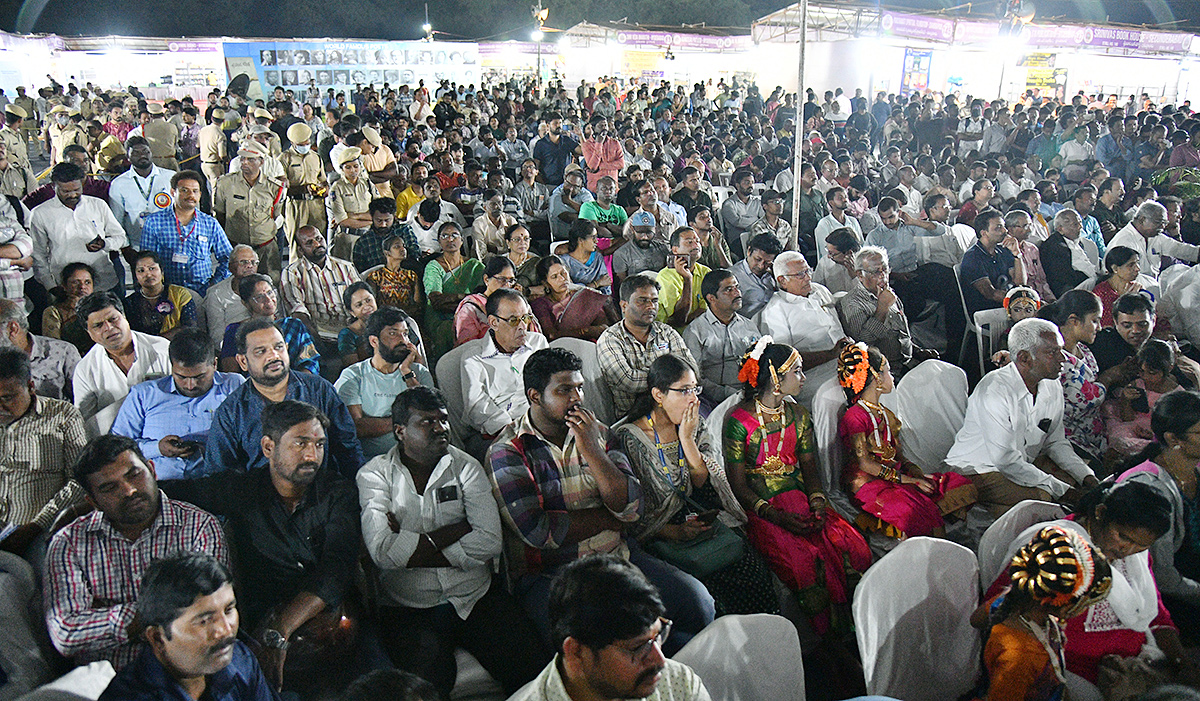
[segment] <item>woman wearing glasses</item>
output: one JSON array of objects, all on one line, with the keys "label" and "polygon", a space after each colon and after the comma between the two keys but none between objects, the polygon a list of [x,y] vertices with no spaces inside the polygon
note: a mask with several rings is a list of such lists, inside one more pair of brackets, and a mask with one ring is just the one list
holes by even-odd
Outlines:
[{"label": "woman wearing glasses", "polygon": [[537,269],[537,285],[545,290],[545,294],[531,301],[531,307],[548,339],[552,340],[562,337],[574,337],[595,342],[608,326],[620,322],[620,316],[614,306],[611,298],[596,290],[572,283],[567,267],[559,256],[549,255],[538,262]]},{"label": "woman wearing glasses", "polygon": [[430,363],[436,368],[436,360],[453,346],[455,339],[454,322],[455,314],[461,301],[483,282],[484,265],[475,258],[465,258],[462,252],[463,240],[462,231],[458,224],[448,221],[440,225],[437,236],[441,252],[425,266],[423,284],[429,308],[426,317],[428,332],[428,347]]},{"label": "woman wearing glasses", "polygon": [[[276,319],[278,295],[269,276],[255,273],[241,279],[237,291],[252,318],[263,318],[273,320],[283,336],[289,351],[289,367],[294,370],[319,374],[320,355],[306,325],[296,318],[288,316]],[[219,369],[223,372],[242,372],[236,360],[237,348],[236,337],[238,329],[243,322],[239,321],[226,326],[219,362]]]},{"label": "woman wearing glasses", "polygon": [[[633,534],[647,551],[699,578],[716,601],[717,614],[779,613],[779,604],[768,567],[760,555],[746,543],[743,528],[747,519],[731,488],[699,416],[699,386],[694,372],[684,360],[670,354],[655,359],[648,372],[648,391],[634,403],[626,422],[615,428],[642,488],[644,515],[633,527]],[[726,548],[718,540],[718,536],[729,544]],[[696,556],[685,556],[691,550]]]},{"label": "woman wearing glasses", "polygon": [[533,287],[537,284],[536,268],[540,258],[531,253],[531,233],[523,224],[514,224],[506,229],[504,234],[508,252],[506,256],[513,266],[518,284],[518,290],[523,292],[530,299],[544,293],[543,289],[534,292]]},{"label": "woman wearing glasses", "polygon": [[[483,283],[470,294],[463,297],[456,310],[454,319],[455,346],[486,336],[489,327],[488,316],[486,312],[487,299],[498,289],[513,289],[517,287],[515,273],[512,263],[504,256],[495,256],[488,259],[483,272]],[[527,331],[542,333],[535,318],[525,326]]]}]

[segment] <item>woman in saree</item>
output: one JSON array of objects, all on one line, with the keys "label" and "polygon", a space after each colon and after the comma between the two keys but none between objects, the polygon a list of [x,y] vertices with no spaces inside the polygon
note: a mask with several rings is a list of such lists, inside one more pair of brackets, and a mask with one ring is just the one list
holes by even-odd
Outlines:
[{"label": "woman in saree", "polygon": [[462,253],[463,239],[461,229],[455,222],[448,221],[441,224],[438,230],[438,241],[442,251],[426,265],[423,278],[424,289],[429,308],[426,317],[430,362],[435,367],[438,358],[453,347],[455,338],[454,329],[454,314],[463,298],[482,283],[483,264],[475,258],[464,258]]},{"label": "woman in saree", "polygon": [[780,612],[770,570],[757,551],[745,544],[740,555],[719,567],[693,568],[671,556],[675,548],[705,541],[713,528],[729,529],[744,542],[746,515],[734,495],[699,415],[699,391],[695,371],[680,357],[665,355],[654,360],[648,372],[648,392],[635,401],[626,421],[615,429],[642,487],[644,514],[634,526],[633,536],[651,553],[699,578],[715,599],[718,615]]},{"label": "woman in saree", "polygon": [[598,235],[595,223],[585,219],[577,219],[571,226],[568,236],[567,253],[563,258],[571,275],[571,280],[578,284],[598,290],[603,294],[610,295],[612,282],[604,257],[598,250]]},{"label": "woman in saree", "polygon": [[532,239],[529,230],[522,224],[518,223],[510,226],[506,229],[504,234],[508,252],[506,256],[513,266],[519,290],[530,300],[544,292],[533,288],[537,285],[536,268],[540,258],[530,252]]},{"label": "woman in saree", "polygon": [[801,404],[789,400],[800,392],[804,382],[801,356],[792,346],[771,343],[771,336],[763,336],[743,358],[739,378],[744,384],[742,401],[733,409],[724,424],[724,447],[729,483],[748,517],[747,530],[750,543],[764,555],[775,574],[794,594],[818,634],[836,633],[840,637],[850,632],[849,604],[852,586],[871,563],[872,555],[862,535],[830,508],[815,460],[816,442],[811,416]]},{"label": "woman in saree", "polygon": [[531,308],[548,340],[553,340],[560,337],[575,337],[595,342],[607,327],[620,321],[620,316],[614,306],[610,297],[596,290],[573,284],[566,265],[559,256],[550,255],[540,260],[537,266],[537,284],[545,290],[545,295],[531,301]]},{"label": "woman in saree", "polygon": [[967,478],[953,472],[926,475],[921,468],[904,458],[899,439],[901,424],[895,414],[881,404],[881,397],[895,389],[889,363],[879,350],[861,343],[845,346],[838,360],[838,378],[850,404],[839,424],[838,431],[847,455],[842,479],[855,504],[864,511],[856,521],[863,530],[877,531],[891,537],[903,539],[913,536],[945,536],[944,516],[965,512],[976,500],[976,488]]},{"label": "woman in saree", "polygon": [[[482,338],[487,335],[489,328],[486,306],[488,298],[498,289],[514,289],[517,285],[512,264],[506,257],[497,255],[488,259],[484,267],[482,285],[463,298],[455,312],[454,321],[455,345],[460,345],[469,341]],[[536,319],[525,326],[528,332],[542,333]]]}]

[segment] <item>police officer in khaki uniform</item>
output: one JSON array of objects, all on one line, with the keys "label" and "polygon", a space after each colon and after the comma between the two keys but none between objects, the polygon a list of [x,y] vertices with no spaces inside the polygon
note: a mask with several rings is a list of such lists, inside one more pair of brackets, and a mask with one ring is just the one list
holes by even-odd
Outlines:
[{"label": "police officer in khaki uniform", "polygon": [[331,238],[330,255],[345,260],[350,260],[354,242],[372,225],[372,218],[368,210],[370,201],[380,195],[369,178],[361,162],[362,150],[357,147],[348,147],[338,155],[338,166],[342,176],[330,186],[326,201],[331,229],[335,232]]},{"label": "police officer in khaki uniform", "polygon": [[282,227],[286,183],[270,179],[262,173],[262,162],[268,156],[263,146],[252,140],[246,140],[239,149],[240,169],[218,178],[214,190],[214,215],[224,229],[232,244],[250,244],[260,258],[259,272],[270,275],[278,286],[282,265],[277,240],[278,231]]},{"label": "police officer in khaki uniform", "polygon": [[225,174],[228,160],[228,150],[227,139],[222,129],[222,124],[225,117],[224,109],[213,109],[212,116],[212,122],[201,129],[198,135],[198,145],[200,154],[201,170],[208,182],[210,190],[214,187],[218,178]]},{"label": "police officer in khaki uniform", "polygon": [[[33,99],[26,95],[24,85],[16,88],[18,96],[14,99],[12,104],[24,110],[23,120],[20,126],[20,133],[22,140],[22,149],[20,154],[26,165],[29,165],[28,156],[28,144],[31,140],[38,145],[38,155],[41,155],[40,143],[37,139],[40,129],[40,121],[36,105]],[[11,148],[10,155],[15,155]]]},{"label": "police officer in khaki uniform", "polygon": [[286,134],[292,146],[279,157],[288,182],[288,197],[285,209],[285,229],[290,247],[290,260],[295,260],[298,253],[295,243],[295,233],[301,226],[312,226],[322,233],[328,231],[325,197],[328,192],[328,182],[318,154],[311,147],[312,129],[302,122],[297,122],[289,127]]},{"label": "police officer in khaki uniform", "polygon": [[0,140],[0,195],[23,198],[38,187],[36,179],[30,168],[16,164],[9,160],[7,154],[7,145]]},{"label": "police officer in khaki uniform", "polygon": [[12,103],[5,106],[5,125],[0,131],[0,140],[7,148],[8,159],[10,163],[29,168],[29,163],[27,147],[22,127],[27,114],[25,109]]},{"label": "police officer in khaki uniform", "polygon": [[175,171],[179,171],[179,165],[177,160],[180,132],[175,126],[166,121],[162,105],[155,103],[150,103],[147,107],[150,117],[150,121],[142,127],[142,133],[150,145],[154,164],[161,168]]},{"label": "police officer in khaki uniform", "polygon": [[[55,164],[64,161],[63,150],[71,144],[87,147],[87,134],[70,118],[73,110],[61,105],[57,105],[50,110],[50,119],[45,131],[45,138],[49,145],[51,157],[51,162]],[[75,110],[76,116],[79,111]]]},{"label": "police officer in khaki uniform", "polygon": [[269,130],[272,119],[270,114],[266,109],[258,108],[250,113],[240,129],[232,135],[233,141],[240,143],[249,139],[254,134],[258,132],[252,128],[256,126],[268,127],[267,131],[270,135],[268,146],[268,155],[277,158],[282,154],[282,143],[278,136]]}]

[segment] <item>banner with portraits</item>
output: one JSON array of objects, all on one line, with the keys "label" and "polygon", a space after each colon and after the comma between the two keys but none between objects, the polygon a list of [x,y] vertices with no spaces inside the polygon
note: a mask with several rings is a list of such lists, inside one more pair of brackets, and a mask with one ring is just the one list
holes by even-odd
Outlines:
[{"label": "banner with portraits", "polygon": [[276,41],[272,42],[224,42],[223,47],[230,82],[243,73],[249,81],[248,96],[252,99],[263,97],[276,87],[301,91],[314,84],[324,94],[328,88],[347,92],[356,85],[407,84],[415,88],[422,80],[431,90],[443,79],[463,84],[478,84],[480,79],[479,47],[476,43],[404,41],[384,42],[328,42]]}]

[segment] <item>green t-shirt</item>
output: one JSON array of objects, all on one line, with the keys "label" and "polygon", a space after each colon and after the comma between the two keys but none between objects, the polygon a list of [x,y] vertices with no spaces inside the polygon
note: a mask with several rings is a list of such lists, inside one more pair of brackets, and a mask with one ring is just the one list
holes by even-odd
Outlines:
[{"label": "green t-shirt", "polygon": [[590,201],[583,204],[580,209],[579,218],[586,219],[602,224],[609,224],[624,225],[628,218],[628,216],[624,208],[614,203],[610,205],[607,210],[603,209],[596,201]]}]

